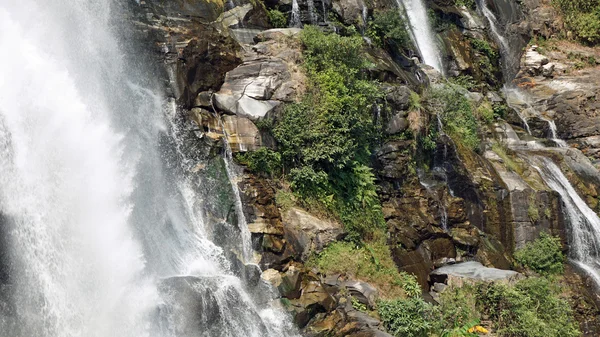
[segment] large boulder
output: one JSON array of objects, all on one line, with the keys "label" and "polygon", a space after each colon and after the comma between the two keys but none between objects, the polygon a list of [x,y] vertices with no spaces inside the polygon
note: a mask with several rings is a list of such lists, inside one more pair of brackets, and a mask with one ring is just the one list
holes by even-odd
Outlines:
[{"label": "large boulder", "polygon": [[286,240],[295,247],[295,251],[299,253],[298,259],[305,262],[312,253],[318,253],[324,249],[329,243],[342,239],[345,234],[343,227],[340,223],[320,219],[303,210],[293,207],[283,213],[283,223],[286,234]]}]

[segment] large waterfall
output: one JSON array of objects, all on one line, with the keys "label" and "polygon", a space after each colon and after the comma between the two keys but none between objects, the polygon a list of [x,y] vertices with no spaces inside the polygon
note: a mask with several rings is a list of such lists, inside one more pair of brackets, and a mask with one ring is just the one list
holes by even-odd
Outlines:
[{"label": "large waterfall", "polygon": [[407,23],[410,32],[414,42],[420,52],[423,62],[428,65],[443,73],[444,72],[442,61],[440,57],[441,54],[437,46],[435,34],[432,29],[427,10],[423,0],[396,0],[400,8],[403,9],[406,15]]},{"label": "large waterfall", "polygon": [[126,44],[127,29],[120,20],[126,16],[126,6],[119,1],[4,0],[0,5],[0,113],[0,234],[7,242],[1,247],[0,274],[0,337],[249,336],[288,336],[291,328],[282,312],[254,293],[242,278],[236,277],[223,250],[209,240],[202,215],[202,205],[196,201],[194,181],[186,173],[186,158],[181,149],[177,119],[182,114],[163,95],[151,67],[145,67],[143,57],[132,57],[138,53]]}]

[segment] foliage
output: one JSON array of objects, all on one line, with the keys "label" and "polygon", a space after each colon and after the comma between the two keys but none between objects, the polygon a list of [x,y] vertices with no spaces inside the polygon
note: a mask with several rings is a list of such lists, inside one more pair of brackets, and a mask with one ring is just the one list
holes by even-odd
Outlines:
[{"label": "foliage", "polygon": [[473,113],[473,108],[467,97],[461,92],[454,87],[447,85],[430,88],[427,94],[427,109],[431,112],[440,116],[445,130],[455,141],[459,141],[468,148],[472,150],[478,150],[480,142],[477,123]]},{"label": "foliage", "polygon": [[499,336],[516,337],[573,337],[581,335],[573,317],[573,313],[567,301],[561,297],[561,290],[559,285],[547,278],[540,278],[530,278],[522,280],[513,286],[498,283],[480,284],[477,290],[477,295],[483,315],[489,316],[494,323]]},{"label": "foliage", "polygon": [[386,47],[391,46],[401,50],[406,47],[411,43],[410,37],[406,28],[406,24],[396,9],[392,9],[384,11],[374,11],[373,19],[369,24],[367,32],[368,37],[379,47]]},{"label": "foliage", "polygon": [[265,147],[263,147],[255,151],[244,153],[236,154],[236,160],[247,167],[251,172],[264,174],[271,177],[280,173],[281,173],[282,167],[281,155],[277,152]]},{"label": "foliage", "polygon": [[478,39],[472,39],[471,42],[471,46],[477,51],[485,55],[492,60],[498,58],[498,53],[486,40]]},{"label": "foliage", "polygon": [[379,200],[375,188],[375,178],[369,166],[371,154],[380,133],[373,119],[372,105],[381,95],[376,84],[364,78],[364,70],[371,66],[362,55],[363,39],[359,36],[344,37],[334,34],[325,34],[313,26],[304,28],[301,38],[304,48],[304,65],[310,82],[307,94],[301,102],[287,105],[280,121],[272,130],[278,143],[282,161],[293,189],[300,199],[317,201],[343,221],[352,239],[358,242],[362,238],[370,235],[384,224]]},{"label": "foliage", "polygon": [[538,239],[525,245],[522,249],[517,250],[515,253],[515,258],[519,263],[528,268],[542,274],[561,274],[564,270],[564,262],[565,258],[562,252],[562,245],[559,237],[555,237],[543,231]]},{"label": "foliage", "polygon": [[395,336],[412,337],[424,337],[429,336],[431,332],[435,329],[436,316],[439,316],[438,308],[425,302],[422,298],[399,299],[386,301],[379,301],[377,305],[379,315],[383,323],[389,333]]},{"label": "foliage", "polygon": [[474,78],[470,75],[460,75],[455,77],[451,77],[449,80],[453,83],[462,87],[470,91],[472,91],[478,87],[477,83]]},{"label": "foliage", "polygon": [[476,110],[477,115],[479,119],[488,124],[492,123],[494,121],[495,117],[494,111],[492,105],[492,104],[487,101],[483,101]]},{"label": "foliage", "polygon": [[267,14],[269,22],[273,28],[286,28],[288,24],[287,19],[287,18],[284,13],[276,9],[270,9],[272,10],[268,10]]},{"label": "foliage", "polygon": [[457,6],[464,6],[468,8],[469,9],[476,9],[476,4],[475,0],[454,0],[454,5]]},{"label": "foliage", "polygon": [[278,190],[275,196],[275,201],[278,207],[283,211],[285,211],[289,209],[295,205],[295,199],[293,193],[283,190]]},{"label": "foliage", "polygon": [[559,8],[560,8],[565,16],[565,22],[568,28],[573,31],[577,38],[584,42],[591,44],[595,44],[600,43],[600,1],[596,0],[554,0],[554,4]]},{"label": "foliage", "polygon": [[408,297],[418,297],[421,293],[421,288],[414,276],[403,272],[399,272],[393,260],[388,246],[382,240],[374,242],[368,242],[361,246],[358,246],[351,242],[334,242],[324,249],[320,254],[311,256],[306,266],[318,268],[321,272],[326,274],[345,273],[350,274],[359,279],[372,284],[382,291],[381,295],[383,298]]}]

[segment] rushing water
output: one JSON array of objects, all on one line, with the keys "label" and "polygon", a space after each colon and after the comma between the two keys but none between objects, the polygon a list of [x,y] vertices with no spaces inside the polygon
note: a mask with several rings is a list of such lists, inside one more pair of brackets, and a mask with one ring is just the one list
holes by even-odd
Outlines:
[{"label": "rushing water", "polygon": [[237,277],[222,249],[208,239],[202,209],[195,192],[202,183],[190,176],[190,167],[197,164],[185,152],[180,124],[182,114],[172,102],[164,98],[151,67],[145,68],[143,56],[133,60],[127,55],[140,55],[144,52],[131,50],[124,39],[128,31],[116,18],[128,17],[120,1],[4,0],[0,5],[0,47],[4,52],[0,59],[0,233],[7,242],[0,250],[8,254],[10,269],[0,260],[0,268],[9,276],[0,278],[0,337],[241,336],[290,336],[291,327],[281,311],[266,304],[267,286],[255,293],[243,279]]},{"label": "rushing water", "polygon": [[436,38],[431,26],[427,10],[423,0],[396,0],[399,8],[403,9],[406,16],[408,29],[421,55],[423,62],[442,73],[444,72],[442,61],[440,56],[441,54],[437,46]]},{"label": "rushing water", "polygon": [[301,27],[302,25],[300,14],[300,9],[299,5],[298,0],[292,0],[292,8],[291,17],[289,25],[291,27]]},{"label": "rushing water", "polygon": [[538,157],[537,160],[540,163],[536,167],[549,187],[560,194],[564,206],[563,208],[568,224],[569,258],[573,262],[593,278],[597,285],[600,285],[600,219],[596,213],[592,210],[578,194],[557,165],[548,158]]}]

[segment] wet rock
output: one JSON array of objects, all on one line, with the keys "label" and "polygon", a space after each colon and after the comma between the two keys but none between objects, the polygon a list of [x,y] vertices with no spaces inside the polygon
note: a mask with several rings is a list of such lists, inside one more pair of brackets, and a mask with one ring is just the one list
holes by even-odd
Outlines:
[{"label": "wet rock", "polygon": [[536,76],[542,74],[543,68],[545,65],[549,63],[549,59],[545,56],[541,54],[537,50],[537,46],[534,45],[527,50],[523,57],[524,59],[523,66],[525,67],[524,70],[532,76]]},{"label": "wet rock", "polygon": [[397,134],[398,134],[407,130],[409,125],[408,121],[406,117],[402,116],[402,114],[397,114],[391,118],[386,127],[385,132],[390,135]]}]

